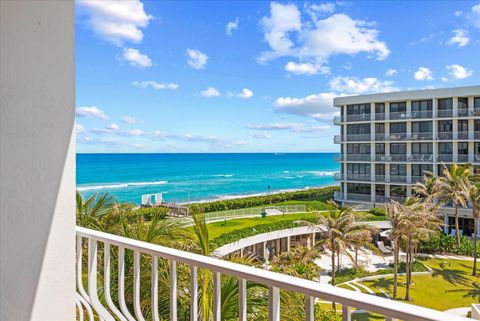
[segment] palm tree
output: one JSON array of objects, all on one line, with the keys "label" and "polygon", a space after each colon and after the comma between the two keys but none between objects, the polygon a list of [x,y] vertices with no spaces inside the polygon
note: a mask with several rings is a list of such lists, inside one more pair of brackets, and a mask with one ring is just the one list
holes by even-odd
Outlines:
[{"label": "palm tree", "polygon": [[480,208],[480,185],[475,178],[470,179],[472,180],[468,180],[464,187],[465,191],[466,198],[472,207],[472,215],[474,222],[473,240],[474,244],[473,255],[473,268],[472,275],[475,276],[477,275],[477,239],[478,237],[477,233],[478,229],[478,224]]},{"label": "palm tree", "polygon": [[76,206],[77,224],[86,227],[90,227],[91,224],[95,224],[97,220],[108,213],[111,209],[114,203],[114,197],[107,193],[103,194],[94,194],[85,200],[77,190],[76,195]]},{"label": "palm tree", "polygon": [[392,243],[394,262],[393,292],[393,299],[396,300],[397,298],[398,284],[398,269],[399,261],[400,243],[402,236],[399,223],[401,219],[401,207],[400,203],[394,200],[390,200],[392,201],[385,203],[386,215],[390,223],[391,227],[389,238]]},{"label": "palm tree", "polygon": [[468,179],[470,175],[470,171],[467,167],[455,164],[451,164],[453,165],[449,168],[444,165],[443,173],[443,177],[439,178],[440,187],[443,195],[446,199],[452,200],[455,207],[455,222],[456,238],[457,246],[460,246],[459,219],[459,206],[466,207],[466,201],[465,192],[463,187]]},{"label": "palm tree", "polygon": [[442,196],[442,191],[441,186],[438,179],[431,173],[427,172],[423,177],[422,181],[418,181],[413,187],[413,191],[419,196],[426,200],[437,204]]}]

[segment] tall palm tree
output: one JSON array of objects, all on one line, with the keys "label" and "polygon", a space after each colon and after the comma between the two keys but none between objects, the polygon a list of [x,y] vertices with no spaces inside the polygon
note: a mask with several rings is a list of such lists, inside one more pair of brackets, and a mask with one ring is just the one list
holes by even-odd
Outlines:
[{"label": "tall palm tree", "polygon": [[473,240],[474,244],[473,255],[473,268],[472,275],[475,276],[477,275],[477,242],[478,237],[477,233],[478,229],[478,224],[480,209],[480,185],[478,181],[474,178],[470,179],[464,187],[465,189],[466,198],[472,207],[472,215],[474,222]]},{"label": "tall palm tree", "polygon": [[466,167],[461,165],[453,164],[450,168],[444,165],[443,176],[439,178],[442,193],[446,199],[452,200],[455,207],[455,222],[456,238],[457,246],[460,246],[459,219],[459,207],[466,207],[466,200],[464,186],[470,175],[470,170]]},{"label": "tall palm tree", "polygon": [[398,269],[399,261],[400,243],[402,236],[399,223],[401,219],[401,207],[400,203],[394,200],[392,200],[386,203],[385,202],[386,216],[390,223],[391,227],[389,238],[392,243],[393,254],[394,260],[394,266],[393,289],[393,299],[396,300],[397,299],[398,285]]},{"label": "tall palm tree", "polygon": [[439,202],[442,196],[442,191],[441,186],[438,179],[431,173],[427,172],[423,177],[422,181],[418,181],[413,187],[413,191],[419,196],[430,202],[437,203]]}]

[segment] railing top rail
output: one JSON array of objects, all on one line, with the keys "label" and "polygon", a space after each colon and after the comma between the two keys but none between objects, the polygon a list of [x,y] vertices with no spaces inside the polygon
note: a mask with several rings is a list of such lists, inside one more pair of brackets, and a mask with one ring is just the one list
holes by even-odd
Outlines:
[{"label": "railing top rail", "polygon": [[310,296],[341,303],[345,305],[359,308],[396,318],[415,321],[465,321],[470,319],[455,316],[430,309],[374,296],[332,286],[252,267],[188,252],[114,235],[77,226],[76,231],[77,236],[88,238],[125,248],[160,257],[182,263],[212,270],[218,272],[266,285],[300,293]]}]

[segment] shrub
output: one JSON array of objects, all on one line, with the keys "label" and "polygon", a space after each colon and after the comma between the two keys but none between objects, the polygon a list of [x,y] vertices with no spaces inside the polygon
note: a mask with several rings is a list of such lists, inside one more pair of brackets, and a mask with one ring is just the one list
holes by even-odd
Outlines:
[{"label": "shrub", "polygon": [[164,218],[168,215],[169,211],[169,209],[164,207],[142,207],[132,211],[132,214],[137,215],[142,215],[146,221],[153,219],[151,218],[153,217]]},{"label": "shrub", "polygon": [[331,187],[315,188],[291,192],[278,193],[269,195],[248,197],[201,203],[196,203],[195,206],[200,208],[202,212],[206,213],[211,212],[223,211],[236,209],[253,207],[294,200],[311,200],[313,199],[323,201],[331,199],[334,191],[338,190],[338,186],[329,186]]},{"label": "shrub", "polygon": [[[420,243],[419,248],[420,252],[433,253],[451,253],[455,254],[462,255],[472,256],[474,247],[473,240],[466,236],[462,236],[461,239],[460,246],[457,246],[455,236],[446,235],[440,232],[428,238],[429,240]],[[480,245],[477,244],[477,253],[480,249]]]},{"label": "shrub", "polygon": [[376,216],[380,216],[384,217],[386,214],[385,209],[381,208],[379,208],[373,207],[375,208],[371,208],[368,212]]}]

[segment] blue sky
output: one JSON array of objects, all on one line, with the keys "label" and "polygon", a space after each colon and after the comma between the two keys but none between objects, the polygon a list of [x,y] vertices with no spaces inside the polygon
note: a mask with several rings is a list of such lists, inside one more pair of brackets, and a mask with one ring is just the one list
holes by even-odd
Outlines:
[{"label": "blue sky", "polygon": [[480,1],[383,1],[342,2],[178,1],[83,1],[76,2],[77,152],[325,152],[338,150],[331,137],[339,131],[331,122],[336,111],[331,103],[334,96],[401,90],[478,85],[480,72]]}]

